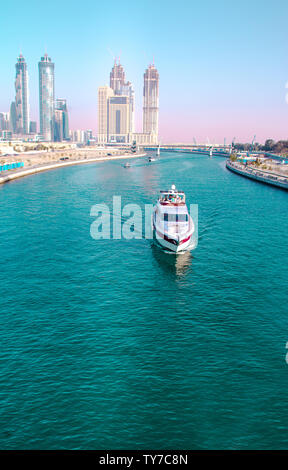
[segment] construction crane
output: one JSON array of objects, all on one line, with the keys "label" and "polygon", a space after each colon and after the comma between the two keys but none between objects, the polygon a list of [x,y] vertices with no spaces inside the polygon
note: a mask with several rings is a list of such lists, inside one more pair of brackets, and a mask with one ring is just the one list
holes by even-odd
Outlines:
[{"label": "construction crane", "polygon": [[252,142],[250,151],[252,152],[256,137],[256,135],[254,135]]},{"label": "construction crane", "polygon": [[254,135],[250,148],[251,149],[247,152],[247,156],[249,157],[251,152],[253,151],[253,148],[256,137],[256,135]]}]

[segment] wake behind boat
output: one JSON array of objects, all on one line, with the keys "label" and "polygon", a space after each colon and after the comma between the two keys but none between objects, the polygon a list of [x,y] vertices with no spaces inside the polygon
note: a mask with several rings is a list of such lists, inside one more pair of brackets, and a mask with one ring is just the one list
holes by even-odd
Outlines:
[{"label": "wake behind boat", "polygon": [[160,196],[153,210],[153,227],[156,239],[162,246],[174,252],[186,251],[191,243],[191,238],[195,229],[193,221],[187,209],[184,192],[176,190],[175,185],[172,185],[170,190],[166,191],[160,191]]}]

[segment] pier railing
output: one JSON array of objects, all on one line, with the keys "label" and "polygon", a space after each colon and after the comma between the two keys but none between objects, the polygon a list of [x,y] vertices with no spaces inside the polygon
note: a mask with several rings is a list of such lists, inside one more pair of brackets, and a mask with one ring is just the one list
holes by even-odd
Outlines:
[{"label": "pier railing", "polygon": [[288,184],[288,176],[280,175],[282,174],[275,173],[262,169],[253,168],[249,167],[244,167],[242,164],[228,160],[227,160],[226,164],[228,168],[229,167],[234,168],[244,174],[245,174],[262,178],[266,180],[270,180],[272,182],[279,181],[277,182]]}]

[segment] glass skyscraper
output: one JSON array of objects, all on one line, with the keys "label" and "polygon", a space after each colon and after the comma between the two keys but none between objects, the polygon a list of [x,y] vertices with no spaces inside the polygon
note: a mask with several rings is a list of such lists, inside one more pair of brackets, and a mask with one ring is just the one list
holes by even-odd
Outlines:
[{"label": "glass skyscraper", "polygon": [[28,82],[28,76],[27,65],[23,56],[20,54],[17,60],[16,67],[15,87],[15,91],[16,121],[15,132],[21,134],[29,134],[29,105]]},{"label": "glass skyscraper", "polygon": [[10,130],[11,130],[13,134],[16,133],[17,129],[17,120],[16,105],[14,101],[11,103],[10,110]]},{"label": "glass skyscraper", "polygon": [[40,133],[42,136],[44,141],[52,141],[54,138],[54,63],[51,62],[51,58],[46,54],[42,58],[41,56],[41,60],[38,64],[39,72],[39,100],[40,122]]},{"label": "glass skyscraper", "polygon": [[144,73],[144,85],[143,96],[144,100],[143,107],[143,133],[150,133],[158,137],[158,125],[159,103],[159,76],[158,72],[154,64],[149,66]]},{"label": "glass skyscraper", "polygon": [[54,135],[54,140],[56,141],[69,140],[69,125],[68,114],[67,103],[65,99],[57,99],[55,105],[55,112]]}]

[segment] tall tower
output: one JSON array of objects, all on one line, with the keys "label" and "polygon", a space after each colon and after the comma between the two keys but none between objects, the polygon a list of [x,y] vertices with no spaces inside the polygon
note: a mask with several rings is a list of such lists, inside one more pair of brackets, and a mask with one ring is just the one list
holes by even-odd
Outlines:
[{"label": "tall tower", "polygon": [[150,64],[146,70],[144,74],[143,104],[143,132],[153,134],[157,137],[158,135],[158,125],[159,103],[159,74],[155,66]]},{"label": "tall tower", "polygon": [[120,63],[120,59],[118,63],[117,63],[115,58],[114,65],[111,72],[110,73],[110,87],[114,92],[116,94],[121,94],[121,88],[125,83],[125,74],[123,66]]},{"label": "tall tower", "polygon": [[98,92],[98,143],[104,144],[108,142],[109,136],[108,113],[108,101],[109,97],[113,96],[114,94],[113,90],[107,86],[102,86],[104,87],[99,87]]},{"label": "tall tower", "polygon": [[27,65],[23,56],[20,54],[17,60],[16,66],[15,89],[15,95],[16,117],[16,125],[15,132],[21,134],[29,134],[29,105],[28,82],[28,76]]},{"label": "tall tower", "polygon": [[134,89],[132,83],[128,81],[125,81],[125,72],[123,67],[120,63],[120,60],[116,61],[115,59],[114,65],[110,74],[110,87],[113,91],[115,95],[126,96],[128,97],[129,105],[129,125],[128,123],[129,128],[128,133],[132,135],[135,130],[134,119],[135,110],[134,112],[134,104],[135,98]]},{"label": "tall tower", "polygon": [[46,54],[42,58],[41,56],[41,60],[38,64],[39,72],[39,100],[40,122],[40,133],[45,141],[52,141],[54,134],[54,63],[51,62],[51,58]]}]

